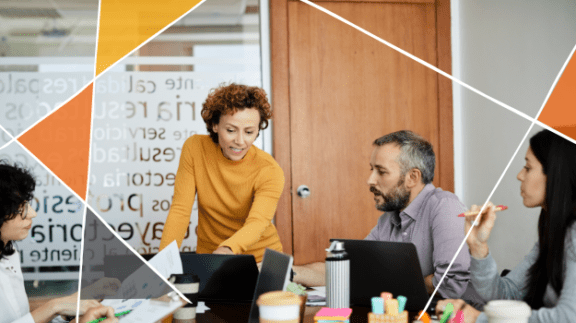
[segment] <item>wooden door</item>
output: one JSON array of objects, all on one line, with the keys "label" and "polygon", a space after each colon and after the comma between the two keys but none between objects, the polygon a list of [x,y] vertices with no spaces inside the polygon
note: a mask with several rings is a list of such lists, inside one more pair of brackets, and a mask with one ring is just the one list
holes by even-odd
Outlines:
[{"label": "wooden door", "polygon": [[[370,171],[369,162],[373,141],[384,134],[403,129],[413,130],[428,139],[435,147],[438,163],[434,184],[452,191],[452,123],[451,104],[444,104],[437,73],[318,10],[299,1],[289,1],[285,9],[287,48],[283,63],[275,53],[275,38],[272,42],[273,69],[282,68],[282,63],[286,64],[288,75],[273,71],[274,135],[275,156],[285,171],[289,168],[286,189],[278,209],[277,222],[285,250],[294,254],[296,264],[322,260],[330,238],[363,239],[375,224],[381,212],[377,211],[366,181]],[[439,63],[437,16],[439,5],[434,3],[364,2],[319,2],[320,5],[435,66]],[[301,198],[295,192],[300,185],[307,185],[312,193],[308,198]],[[277,17],[279,11],[272,10],[272,23]],[[280,103],[282,96],[289,101]]]}]

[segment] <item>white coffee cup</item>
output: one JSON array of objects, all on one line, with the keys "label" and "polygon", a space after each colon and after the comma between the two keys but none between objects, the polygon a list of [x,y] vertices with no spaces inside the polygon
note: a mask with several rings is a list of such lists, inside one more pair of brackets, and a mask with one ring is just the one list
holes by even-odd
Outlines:
[{"label": "white coffee cup", "polygon": [[508,300],[495,300],[489,302],[484,308],[484,312],[488,318],[489,323],[527,323],[531,313],[531,309],[529,305],[522,301]]},{"label": "white coffee cup", "polygon": [[195,319],[196,315],[196,310],[198,299],[199,285],[200,281],[197,275],[191,274],[173,274],[169,279],[181,293],[182,293],[193,303],[187,304],[174,312],[173,317],[176,320],[188,320]]},{"label": "white coffee cup", "polygon": [[257,300],[257,304],[259,307],[259,315],[261,323],[270,323],[274,322],[291,323],[299,323],[300,313],[301,298],[298,296],[290,292],[275,291],[262,294]]}]

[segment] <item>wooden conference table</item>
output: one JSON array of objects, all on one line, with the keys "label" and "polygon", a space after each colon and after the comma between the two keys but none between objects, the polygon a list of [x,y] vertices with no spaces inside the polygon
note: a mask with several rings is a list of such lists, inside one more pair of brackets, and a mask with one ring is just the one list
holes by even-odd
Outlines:
[{"label": "wooden conference table", "polygon": [[[206,303],[210,310],[200,314],[197,313],[196,320],[173,320],[173,323],[203,323],[214,322],[218,323],[223,322],[238,322],[243,323],[248,321],[250,309],[250,304],[226,304]],[[368,314],[371,310],[367,307],[355,307],[354,305],[350,321],[352,323],[362,323],[367,322]],[[314,323],[314,316],[322,307],[305,307],[304,323]],[[416,319],[417,313],[410,312],[409,323]]]}]

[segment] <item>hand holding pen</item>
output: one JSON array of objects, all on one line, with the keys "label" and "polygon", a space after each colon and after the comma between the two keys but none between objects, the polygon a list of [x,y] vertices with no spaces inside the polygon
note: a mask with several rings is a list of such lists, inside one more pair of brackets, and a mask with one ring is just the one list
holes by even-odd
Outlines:
[{"label": "hand holding pen", "polygon": [[471,230],[470,234],[467,239],[467,243],[470,250],[470,254],[475,258],[481,259],[487,257],[489,250],[487,242],[496,219],[496,208],[492,202],[488,202],[482,213],[480,215],[481,206],[476,205],[472,205],[470,211],[465,213],[465,235]]},{"label": "hand holding pen", "polygon": [[[79,319],[79,323],[88,323],[92,322],[109,323],[117,323],[118,319],[115,316],[113,307],[103,306],[98,307],[94,307],[90,309],[83,315]],[[75,322],[74,319],[71,323]]]}]

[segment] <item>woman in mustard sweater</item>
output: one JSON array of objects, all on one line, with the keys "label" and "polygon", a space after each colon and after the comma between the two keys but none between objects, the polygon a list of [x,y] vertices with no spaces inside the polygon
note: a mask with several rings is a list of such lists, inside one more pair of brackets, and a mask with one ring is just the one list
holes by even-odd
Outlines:
[{"label": "woman in mustard sweater", "polygon": [[237,254],[253,254],[257,262],[261,262],[265,248],[283,251],[275,225],[271,224],[284,184],[283,171],[272,157],[253,145],[261,130],[265,129],[271,116],[270,106],[262,89],[243,85],[232,84],[212,90],[202,107],[201,115],[206,124],[209,135],[195,135],[187,139],[183,146],[176,178],[173,200],[165,225],[160,245],[160,250],[175,240],[181,245],[187,229],[196,193],[198,196],[198,253]]}]

